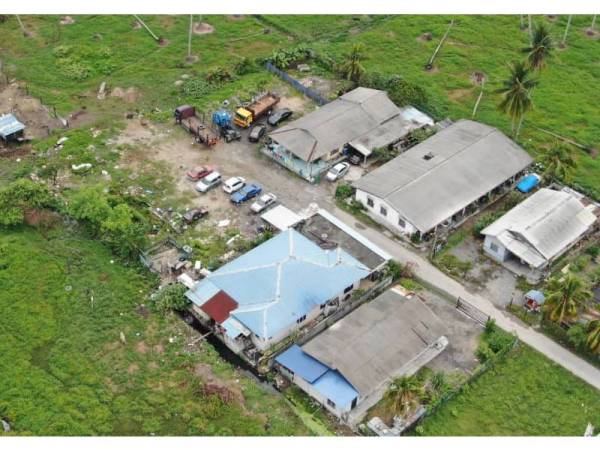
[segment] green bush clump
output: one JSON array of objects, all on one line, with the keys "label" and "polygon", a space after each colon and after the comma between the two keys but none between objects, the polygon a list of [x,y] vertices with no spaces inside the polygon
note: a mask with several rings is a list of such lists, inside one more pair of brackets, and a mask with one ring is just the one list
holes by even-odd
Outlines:
[{"label": "green bush clump", "polygon": [[153,305],[155,310],[164,314],[173,311],[184,311],[188,307],[190,302],[184,294],[188,289],[183,285],[179,283],[168,285],[159,290],[153,297]]},{"label": "green bush clump", "polygon": [[53,208],[57,206],[57,201],[45,185],[39,184],[27,179],[19,179],[0,190],[0,225],[11,226],[22,224],[24,222],[25,214],[28,210],[46,208]]},{"label": "green bush clump", "polygon": [[503,215],[503,211],[495,211],[493,212],[489,212],[481,215],[475,223],[473,227],[473,237],[481,237],[481,232],[488,226],[494,222],[498,219]]},{"label": "green bush clump", "polygon": [[335,195],[336,199],[343,200],[345,200],[353,195],[354,191],[354,190],[351,185],[347,184],[341,184],[336,187]]}]

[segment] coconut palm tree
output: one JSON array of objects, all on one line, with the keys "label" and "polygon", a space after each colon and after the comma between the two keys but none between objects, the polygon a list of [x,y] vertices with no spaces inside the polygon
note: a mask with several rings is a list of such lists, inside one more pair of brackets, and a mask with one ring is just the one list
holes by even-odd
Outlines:
[{"label": "coconut palm tree", "polygon": [[568,34],[569,33],[572,19],[572,15],[569,15],[568,18],[567,23],[565,28],[565,32],[562,41],[562,46],[565,47]]},{"label": "coconut palm tree", "polygon": [[355,44],[352,49],[350,53],[346,56],[346,60],[342,63],[341,68],[342,73],[345,78],[352,81],[357,85],[360,80],[365,73],[365,69],[362,63],[362,59],[364,59],[364,46],[361,44]]},{"label": "coconut palm tree", "polygon": [[529,68],[538,72],[546,66],[547,61],[552,55],[554,47],[554,43],[551,37],[548,29],[544,23],[542,23],[534,29],[531,44],[530,46],[522,49],[523,52],[527,54],[527,60]]},{"label": "coconut palm tree", "polygon": [[566,181],[570,179],[572,171],[576,168],[577,164],[571,153],[567,147],[557,143],[540,155],[538,160],[544,167],[544,175],[550,180],[554,179]]},{"label": "coconut palm tree", "polygon": [[519,133],[525,113],[533,108],[533,104],[531,98],[531,91],[538,84],[537,80],[531,78],[531,72],[523,62],[514,62],[509,66],[510,72],[509,77],[502,82],[502,87],[496,90],[497,93],[503,94],[503,98],[498,106],[500,110],[508,114],[511,118],[511,125],[514,137],[517,137]]},{"label": "coconut palm tree", "polygon": [[386,394],[387,399],[390,401],[394,412],[398,412],[405,414],[413,407],[419,404],[420,399],[423,393],[423,388],[420,382],[413,376],[403,376],[393,380],[389,390]]},{"label": "coconut palm tree", "polygon": [[588,328],[589,332],[586,341],[590,350],[594,353],[600,354],[600,320],[594,320],[589,323]]},{"label": "coconut palm tree", "polygon": [[577,318],[581,308],[585,306],[592,296],[592,293],[583,279],[571,273],[567,273],[563,278],[554,277],[550,278],[546,287],[547,294],[545,303],[543,308],[550,320],[559,324],[567,323]]}]

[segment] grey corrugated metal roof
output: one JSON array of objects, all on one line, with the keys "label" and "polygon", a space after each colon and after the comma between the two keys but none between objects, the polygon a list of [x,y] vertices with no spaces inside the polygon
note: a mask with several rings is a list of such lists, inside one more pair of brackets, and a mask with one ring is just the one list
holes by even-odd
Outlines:
[{"label": "grey corrugated metal roof", "polygon": [[25,129],[25,125],[20,122],[13,114],[6,114],[1,116],[0,117],[0,137],[5,138],[13,134]]},{"label": "grey corrugated metal roof", "polygon": [[534,267],[542,267],[580,238],[595,222],[594,205],[585,206],[580,200],[566,192],[543,188],[532,195],[482,231],[482,234],[496,237],[510,251]]},{"label": "grey corrugated metal roof", "polygon": [[[404,118],[400,109],[390,100],[385,92],[369,88],[359,87],[335,100],[304,116],[270,133],[271,138],[297,156],[305,161],[313,161],[376,129],[385,122],[396,117],[396,122],[406,124],[388,131],[387,139],[389,140],[380,145],[385,145],[401,137],[409,131],[423,125],[417,125],[418,121]],[[396,136],[392,135],[398,132],[404,133]]]},{"label": "grey corrugated metal roof", "polygon": [[[427,232],[465,207],[528,166],[533,159],[520,147],[495,128],[469,120],[460,120],[353,183],[355,187],[373,195],[384,199],[421,232]],[[425,159],[426,155],[433,156],[429,159]]]},{"label": "grey corrugated metal roof", "polygon": [[383,383],[395,376],[402,367],[421,353],[429,346],[439,339],[446,332],[443,322],[417,297],[407,299],[392,289],[385,292],[370,302],[362,305],[301,347],[303,351],[329,367],[338,370],[364,397]]}]

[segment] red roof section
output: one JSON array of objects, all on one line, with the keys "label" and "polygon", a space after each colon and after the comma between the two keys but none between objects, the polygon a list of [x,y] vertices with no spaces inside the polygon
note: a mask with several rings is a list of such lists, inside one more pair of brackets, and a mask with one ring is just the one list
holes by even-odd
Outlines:
[{"label": "red roof section", "polygon": [[201,306],[201,310],[211,317],[216,322],[220,324],[224,322],[230,315],[231,311],[237,309],[238,303],[228,295],[228,294],[221,290]]}]

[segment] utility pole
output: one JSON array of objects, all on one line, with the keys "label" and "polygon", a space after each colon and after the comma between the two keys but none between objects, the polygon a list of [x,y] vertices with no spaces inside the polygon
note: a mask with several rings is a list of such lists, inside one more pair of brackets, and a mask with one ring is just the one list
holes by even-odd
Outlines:
[{"label": "utility pole", "polygon": [[595,30],[596,14],[594,14],[593,17],[591,27],[591,31],[594,32]]},{"label": "utility pole", "polygon": [[472,114],[472,118],[474,118],[480,102],[482,98],[484,90],[485,78],[484,76],[481,81],[481,89],[478,97],[475,104]]},{"label": "utility pole", "polygon": [[566,41],[571,24],[572,16],[573,15],[569,15],[565,31],[562,42],[563,47],[566,46]]},{"label": "utility pole", "polygon": [[21,20],[19,15],[16,15],[16,18],[19,24],[22,31],[23,35],[27,37],[28,35],[28,34]]}]

